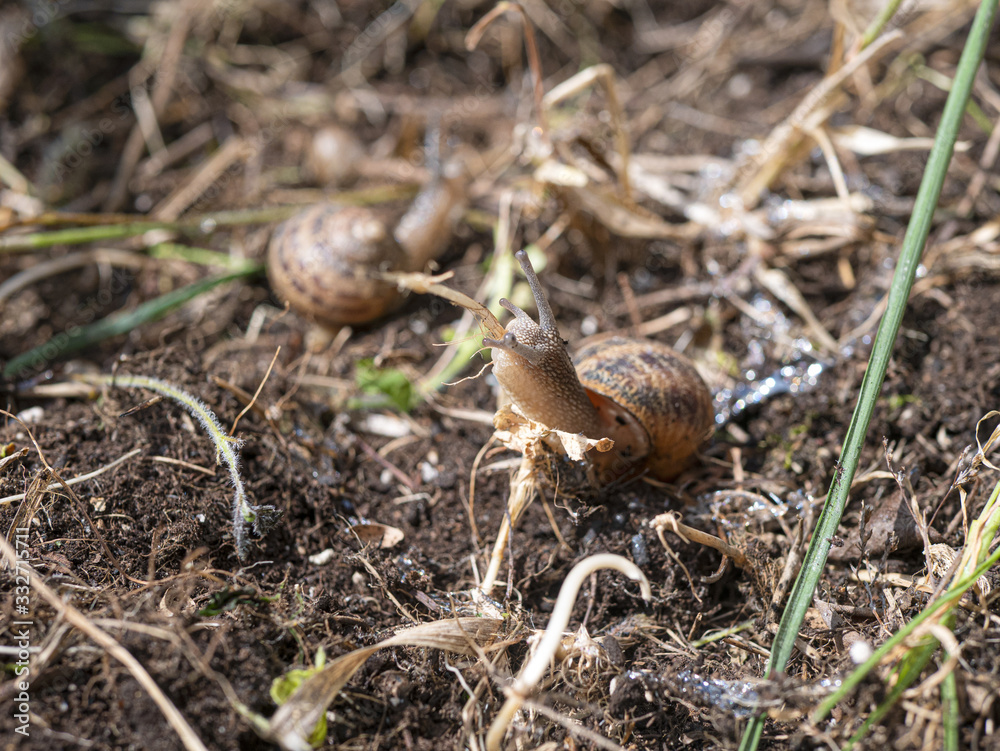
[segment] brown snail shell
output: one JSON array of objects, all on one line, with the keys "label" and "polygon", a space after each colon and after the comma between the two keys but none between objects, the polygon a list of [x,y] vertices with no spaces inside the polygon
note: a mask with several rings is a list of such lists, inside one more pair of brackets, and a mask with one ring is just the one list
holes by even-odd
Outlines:
[{"label": "brown snail shell", "polygon": [[387,270],[404,268],[406,257],[381,215],[368,208],[321,203],[292,217],[279,226],[272,237],[268,252],[268,275],[273,289],[307,319],[332,328],[371,321],[387,313],[399,303],[399,296],[395,287],[372,277],[371,270]]},{"label": "brown snail shell", "polygon": [[711,394],[691,362],[663,344],[652,340],[614,337],[586,346],[575,357],[577,375],[592,403],[599,412],[601,424],[616,444],[610,455],[596,455],[594,460],[606,466],[618,461],[628,465],[642,465],[653,478],[672,479],[689,465],[694,455],[710,435],[714,427],[714,409]]}]

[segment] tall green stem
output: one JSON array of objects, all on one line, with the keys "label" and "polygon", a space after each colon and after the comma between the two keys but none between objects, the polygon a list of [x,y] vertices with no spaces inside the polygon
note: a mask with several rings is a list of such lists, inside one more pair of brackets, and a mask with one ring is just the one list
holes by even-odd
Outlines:
[{"label": "tall green stem", "polygon": [[[975,75],[982,60],[997,7],[997,0],[984,0],[978,10],[963,51],[915,202],[913,214],[907,229],[889,293],[886,312],[880,324],[855,410],[848,429],[840,461],[802,566],[791,593],[776,634],[766,672],[770,675],[783,671],[791,655],[795,640],[825,565],[830,548],[844,511],[867,431],[883,381],[922,252],[925,245]],[[751,751],[757,747],[763,728],[763,715],[757,715],[748,726],[740,745],[741,751]]]}]

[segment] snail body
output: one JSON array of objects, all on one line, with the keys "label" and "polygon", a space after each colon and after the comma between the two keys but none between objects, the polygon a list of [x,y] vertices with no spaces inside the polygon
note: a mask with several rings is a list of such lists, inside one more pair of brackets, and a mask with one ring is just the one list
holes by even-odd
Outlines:
[{"label": "snail body", "polygon": [[667,346],[651,340],[614,337],[592,344],[577,354],[575,367],[569,356],[541,287],[524,251],[518,251],[517,258],[529,282],[539,313],[539,323],[506,299],[500,304],[515,315],[501,339],[484,338],[484,345],[491,348],[494,361],[494,373],[511,400],[527,418],[563,432],[582,433],[591,438],[610,437],[615,444],[611,452],[593,455],[600,483],[644,473],[661,480],[673,479],[686,467],[713,430],[714,416],[711,394],[692,364]]},{"label": "snail body", "polygon": [[370,322],[388,313],[401,301],[397,288],[375,277],[379,271],[420,271],[447,246],[464,204],[466,179],[459,169],[446,166],[416,197],[404,214],[370,207],[346,206],[328,202],[317,204],[288,219],[276,229],[269,244],[267,266],[270,282],[277,295],[310,321],[331,328]]}]

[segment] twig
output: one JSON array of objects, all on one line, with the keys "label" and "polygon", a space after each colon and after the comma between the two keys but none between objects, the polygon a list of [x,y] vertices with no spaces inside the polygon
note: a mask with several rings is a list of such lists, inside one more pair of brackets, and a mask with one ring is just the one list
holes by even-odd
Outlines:
[{"label": "twig", "polygon": [[280,345],[278,346],[266,372],[253,396],[249,402],[237,416],[234,421],[232,427],[229,432],[230,437],[234,434],[239,421],[254,405],[259,395],[270,375],[281,349]]},{"label": "twig", "polygon": [[[89,473],[72,478],[64,481],[66,485],[74,485],[91,480],[112,469],[138,454],[143,450],[136,448],[115,460]],[[7,497],[0,498],[0,505],[3,505],[23,500],[26,496],[25,492]],[[45,492],[60,488],[62,483],[56,482],[50,484],[45,488]]]},{"label": "twig", "polygon": [[376,462],[398,479],[406,488],[412,492],[416,490],[416,483],[398,467],[376,451],[366,442],[358,436],[355,436],[355,440],[364,453],[371,459]]}]

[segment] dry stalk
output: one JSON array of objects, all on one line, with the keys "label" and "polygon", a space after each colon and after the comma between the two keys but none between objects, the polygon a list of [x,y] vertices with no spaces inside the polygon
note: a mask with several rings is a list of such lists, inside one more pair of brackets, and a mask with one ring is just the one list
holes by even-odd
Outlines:
[{"label": "dry stalk", "polygon": [[681,523],[675,512],[669,512],[655,516],[651,523],[666,548],[662,535],[663,530],[669,529],[686,542],[695,542],[714,549],[733,560],[734,564],[741,569],[747,569],[751,565],[743,551],[729,544],[718,537],[693,528]]},{"label": "dry stalk", "polygon": [[[375,645],[350,652],[334,660],[321,670],[307,679],[275,713],[269,722],[258,716],[248,717],[262,735],[290,751],[309,751],[311,747],[307,739],[331,702],[367,659],[380,649],[392,646],[428,647],[473,657],[481,656],[507,626],[502,618],[463,617],[430,622],[401,630],[391,637]],[[499,648],[503,645],[492,645]]]},{"label": "dry stalk", "polygon": [[193,729],[187,722],[176,707],[162,691],[154,680],[133,655],[106,632],[94,624],[87,616],[65,601],[43,581],[42,576],[19,557],[6,539],[0,536],[0,552],[12,568],[23,572],[29,578],[31,587],[56,611],[59,616],[94,642],[124,666],[155,703],[188,751],[208,751]]},{"label": "dry stalk", "polygon": [[537,490],[536,475],[537,470],[535,455],[526,453],[522,457],[518,471],[511,482],[510,494],[501,526],[495,541],[488,568],[480,587],[484,594],[489,595],[495,585],[503,558],[504,552],[508,545],[511,531],[524,511],[534,499]]},{"label": "dry stalk", "polygon": [[[141,449],[134,449],[117,459],[89,473],[72,478],[65,481],[66,485],[76,485],[93,479],[113,469],[141,452]],[[24,492],[6,497],[0,499],[0,505],[3,505],[22,500],[27,496]],[[44,490],[49,491],[61,487],[61,483],[57,482],[48,485]]]},{"label": "dry stalk", "polygon": [[543,87],[540,58],[532,24],[523,6],[518,3],[507,0],[502,0],[470,29],[466,36],[466,50],[473,51],[478,45],[487,28],[500,16],[508,12],[515,12],[520,14],[529,66],[533,76],[533,93],[537,118],[542,131],[546,138],[550,138],[543,98]]},{"label": "dry stalk", "polygon": [[505,689],[507,699],[487,733],[486,742],[487,751],[498,751],[503,738],[513,717],[541,679],[555,658],[567,626],[580,589],[588,577],[596,571],[605,568],[614,569],[639,582],[644,600],[649,601],[652,596],[650,584],[643,573],[635,564],[620,556],[612,554],[600,554],[588,557],[574,566],[564,580],[547,627],[535,651],[513,683]]},{"label": "dry stalk", "polygon": [[840,90],[840,86],[858,69],[888,51],[891,45],[903,37],[902,31],[894,31],[883,36],[845,65],[819,82],[785,121],[771,132],[762,145],[757,159],[737,171],[739,179],[733,190],[740,196],[742,208],[751,210],[758,202],[762,193],[785,167],[789,156],[794,153],[804,133],[819,127],[831,113],[830,102]]}]

